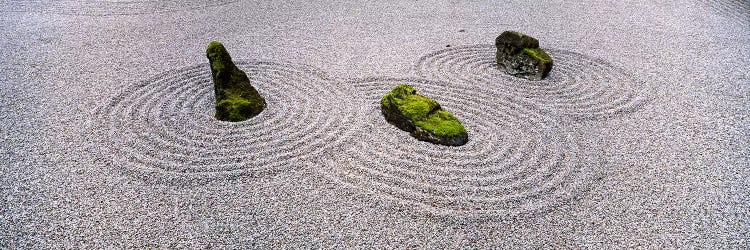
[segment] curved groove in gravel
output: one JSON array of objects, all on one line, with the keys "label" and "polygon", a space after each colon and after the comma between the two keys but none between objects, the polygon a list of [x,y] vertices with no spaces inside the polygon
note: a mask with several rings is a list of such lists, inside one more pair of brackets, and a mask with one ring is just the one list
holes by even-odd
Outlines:
[{"label": "curved groove in gravel", "polygon": [[188,0],[184,1],[162,0],[73,0],[51,1],[37,1],[24,0],[20,1],[13,1],[7,5],[12,7],[1,11],[10,12],[28,12],[49,13],[69,15],[94,16],[127,15],[132,15],[154,13],[169,12],[198,9],[228,4],[239,1],[237,0]]},{"label": "curved groove in gravel", "polygon": [[744,0],[704,0],[700,2],[705,6],[711,11],[743,24],[750,24],[750,1]]},{"label": "curved groove in gravel", "polygon": [[532,81],[507,75],[496,68],[495,54],[496,50],[495,45],[469,45],[436,51],[420,58],[414,68],[417,74],[423,77],[479,86],[485,86],[486,90],[499,94],[519,97],[537,105],[542,112],[568,116],[578,119],[594,119],[610,117],[618,114],[631,112],[639,109],[649,101],[644,84],[635,80],[624,71],[604,61],[573,52],[551,49],[547,51],[554,60],[554,66],[549,76],[541,81]]},{"label": "curved groove in gravel", "polygon": [[[556,122],[534,110],[533,106],[502,96],[494,95],[483,87],[457,84],[414,78],[367,78],[350,82],[353,88],[362,93],[362,106],[366,107],[364,123],[358,126],[351,142],[347,142],[338,155],[320,161],[322,174],[336,182],[402,202],[408,207],[416,207],[431,214],[451,216],[474,216],[499,218],[546,211],[568,203],[587,190],[598,177],[598,166],[585,156],[565,132],[555,126]],[[468,130],[470,140],[465,146],[449,147],[419,141],[385,121],[380,112],[379,99],[399,82],[413,85],[419,93],[435,99],[447,110],[455,114]]]},{"label": "curved groove in gravel", "polygon": [[294,166],[294,161],[316,156],[339,143],[351,132],[348,124],[355,123],[359,107],[341,105],[342,92],[338,88],[338,84],[316,69],[301,65],[265,62],[238,62],[237,66],[247,73],[252,83],[266,99],[267,105],[265,110],[257,116],[246,121],[236,123],[214,120],[214,93],[209,64],[202,64],[164,73],[126,89],[107,104],[96,111],[95,117],[106,122],[103,129],[108,151],[114,157],[113,162],[129,173],[146,180],[163,181],[202,181],[244,175],[265,175]]}]

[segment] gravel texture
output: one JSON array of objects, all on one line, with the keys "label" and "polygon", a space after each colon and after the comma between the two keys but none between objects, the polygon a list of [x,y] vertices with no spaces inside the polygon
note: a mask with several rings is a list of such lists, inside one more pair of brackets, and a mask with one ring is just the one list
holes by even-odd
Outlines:
[{"label": "gravel texture", "polygon": [[[249,0],[181,1],[16,1],[0,2],[0,248],[520,248],[750,248],[750,72],[750,1],[735,0],[566,2],[558,1],[253,1]],[[469,133],[470,143],[457,148],[418,141],[387,123],[379,112],[378,99],[399,82],[414,85],[419,93],[433,98],[462,121]],[[213,88],[204,48],[213,38],[223,43],[269,104],[259,116],[238,124],[213,120]],[[505,30],[517,30],[535,37],[555,61],[548,79],[532,82],[503,74],[494,68],[494,38]]]}]

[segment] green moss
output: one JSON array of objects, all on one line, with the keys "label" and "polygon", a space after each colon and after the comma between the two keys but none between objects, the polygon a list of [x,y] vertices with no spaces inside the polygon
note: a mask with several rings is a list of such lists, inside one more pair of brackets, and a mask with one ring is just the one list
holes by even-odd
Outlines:
[{"label": "green moss", "polygon": [[509,44],[515,47],[520,48],[539,48],[539,43],[537,39],[522,33],[514,31],[505,31],[495,39],[496,45]]},{"label": "green moss", "polygon": [[457,136],[466,133],[466,130],[456,117],[441,108],[437,101],[421,95],[417,94],[413,87],[405,84],[400,84],[395,87],[381,99],[381,104],[388,109],[393,109],[397,108],[403,116],[410,120],[414,125],[438,136],[445,137]]},{"label": "green moss", "polygon": [[552,58],[543,50],[540,48],[524,48],[523,51],[527,54],[535,58],[544,63],[547,63],[552,62]]},{"label": "green moss", "polygon": [[247,111],[252,109],[253,104],[249,101],[243,98],[227,98],[222,100],[217,103],[217,117],[223,117],[225,120],[235,122],[239,121],[243,121],[249,118],[244,114],[248,112]]},{"label": "green moss", "polygon": [[435,100],[416,94],[415,90],[411,86],[403,84],[399,84],[390,92],[385,95],[381,100],[381,104],[388,108],[394,108],[394,105],[404,116],[413,121],[423,120],[433,111],[440,108],[439,104]]},{"label": "green moss", "polygon": [[438,110],[429,115],[426,119],[416,122],[415,125],[424,129],[438,136],[444,137],[448,137],[455,136],[466,133],[466,130],[463,125],[459,122],[457,118],[448,112],[444,110]]},{"label": "green moss", "polygon": [[256,99],[261,101],[257,104],[261,107],[263,103],[263,99],[259,96],[254,88],[249,88],[252,86],[244,85],[245,86],[239,85],[241,86],[235,86],[232,88],[228,88],[223,90],[223,94],[224,98],[242,98],[247,100],[255,103]]},{"label": "green moss", "polygon": [[207,56],[211,63],[211,67],[213,71],[225,71],[233,69],[235,66],[232,61],[231,57],[223,45],[219,42],[214,40],[209,43],[207,50]]},{"label": "green moss", "polygon": [[229,54],[221,43],[213,41],[209,43],[206,54],[210,62],[214,85],[216,104],[216,119],[226,121],[242,121],[250,118],[260,113],[265,107],[265,101],[251,84],[246,74],[233,63]]},{"label": "green moss", "polygon": [[381,105],[382,105],[388,108],[393,108],[393,105],[398,105],[396,102],[407,97],[416,93],[413,87],[405,84],[400,84],[395,87],[389,92],[385,94],[381,101]]},{"label": "green moss", "polygon": [[401,104],[399,105],[399,109],[405,116],[410,118],[412,121],[416,121],[424,119],[435,110],[440,108],[439,104],[434,100],[417,94],[408,96],[404,99],[401,100]]}]

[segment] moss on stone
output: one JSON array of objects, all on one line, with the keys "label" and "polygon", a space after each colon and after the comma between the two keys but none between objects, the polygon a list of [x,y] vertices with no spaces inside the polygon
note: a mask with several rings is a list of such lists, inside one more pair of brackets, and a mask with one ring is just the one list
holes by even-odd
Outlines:
[{"label": "moss on stone", "polygon": [[381,104],[390,109],[396,108],[407,118],[412,121],[417,121],[425,119],[433,111],[440,108],[439,104],[435,100],[419,95],[417,95],[413,87],[405,84],[399,84],[390,92],[385,95],[381,100]]},{"label": "moss on stone", "polygon": [[539,43],[537,39],[519,32],[513,31],[505,31],[495,39],[497,49],[496,56],[496,60],[498,68],[511,75],[532,80],[542,80],[548,75],[552,68],[553,64],[553,60],[543,49],[539,48]]},{"label": "moss on stone", "polygon": [[539,41],[535,38],[516,31],[506,31],[497,37],[495,42],[497,47],[497,45],[507,44],[519,48],[539,48]]},{"label": "moss on stone", "polygon": [[235,67],[228,52],[225,48],[220,42],[216,41],[211,41],[208,46],[207,51],[207,56],[210,60],[211,66],[212,71],[223,72],[227,72]]},{"label": "moss on stone", "polygon": [[222,44],[217,41],[213,41],[209,43],[207,50],[207,56],[210,62],[214,85],[216,104],[216,119],[226,121],[242,121],[253,117],[261,112],[265,107],[265,100],[250,83],[249,79],[245,73],[234,65],[231,59],[231,57]]},{"label": "moss on stone", "polygon": [[467,134],[466,130],[456,117],[441,108],[437,101],[421,95],[417,94],[413,87],[405,84],[400,84],[395,87],[381,99],[381,104],[385,109],[392,110],[399,110],[400,114],[410,121],[413,125],[440,137],[455,137]]},{"label": "moss on stone", "polygon": [[446,111],[441,109],[434,112],[430,114],[427,118],[420,121],[415,122],[415,125],[424,129],[438,136],[443,137],[449,137],[461,135],[467,133],[464,127],[455,116]]},{"label": "moss on stone", "polygon": [[552,59],[543,49],[539,48],[524,48],[523,50],[525,54],[529,55],[538,60],[544,63],[551,63]]},{"label": "moss on stone", "polygon": [[217,117],[224,117],[226,121],[230,121],[234,122],[241,121],[248,119],[247,115],[245,115],[246,111],[251,110],[252,103],[245,99],[236,97],[234,98],[227,98],[220,101],[216,104]]}]

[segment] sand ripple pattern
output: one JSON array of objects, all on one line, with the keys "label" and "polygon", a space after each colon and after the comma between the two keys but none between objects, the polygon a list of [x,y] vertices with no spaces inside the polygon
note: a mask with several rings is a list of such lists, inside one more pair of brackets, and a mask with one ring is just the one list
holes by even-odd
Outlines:
[{"label": "sand ripple pattern", "polygon": [[237,66],[247,73],[252,83],[266,99],[267,108],[257,116],[246,121],[236,123],[219,121],[214,118],[214,93],[209,64],[202,64],[164,73],[125,90],[96,112],[96,121],[105,121],[103,131],[113,164],[128,173],[146,180],[161,181],[190,181],[197,182],[243,175],[259,176],[295,166],[295,160],[316,157],[343,140],[350,133],[348,124],[354,123],[358,113],[353,106],[340,105],[342,94],[338,89],[339,84],[314,68],[301,65],[266,62],[236,62]]},{"label": "sand ripple pattern", "polygon": [[734,20],[742,24],[750,24],[750,0],[703,0],[701,3],[713,12],[726,17],[729,19]]},{"label": "sand ripple pattern", "polygon": [[578,119],[594,119],[610,117],[614,115],[635,111],[648,102],[645,86],[642,82],[637,81],[624,71],[606,62],[573,52],[553,49],[547,50],[555,63],[549,76],[541,81],[532,81],[510,76],[496,69],[495,53],[496,49],[494,45],[469,45],[436,51],[420,58],[414,68],[418,75],[431,79],[438,79],[463,84],[477,85],[503,95],[509,95],[524,99],[537,105],[539,109],[549,114],[568,116]]},{"label": "sand ripple pattern", "polygon": [[169,12],[184,10],[199,9],[232,3],[239,0],[186,0],[182,1],[178,0],[72,0],[50,1],[14,0],[4,0],[0,2],[0,6],[7,6],[1,11],[16,12],[29,12],[50,13],[72,15],[95,16],[124,15],[131,15],[152,13]]},{"label": "sand ripple pattern", "polygon": [[[340,149],[339,154],[322,160],[322,172],[331,179],[347,186],[361,189],[438,216],[472,216],[500,218],[544,211],[563,205],[578,197],[597,179],[598,167],[577,145],[565,131],[556,127],[554,121],[534,110],[532,105],[525,105],[521,102],[493,94],[482,86],[462,85],[416,78],[368,78],[351,81],[351,86],[364,96],[361,105],[366,108],[364,123],[358,125],[353,140]],[[399,82],[412,85],[422,94],[435,99],[447,110],[455,114],[469,131],[470,140],[465,146],[449,147],[419,141],[385,121],[380,112],[379,99]]]}]

